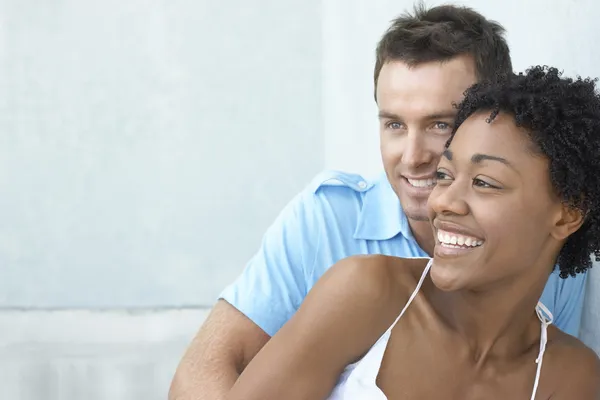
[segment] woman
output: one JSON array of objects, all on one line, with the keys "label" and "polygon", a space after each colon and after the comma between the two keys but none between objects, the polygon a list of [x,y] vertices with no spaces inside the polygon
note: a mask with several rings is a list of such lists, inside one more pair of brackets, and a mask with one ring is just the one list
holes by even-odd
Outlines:
[{"label": "woman", "polygon": [[552,316],[538,300],[557,261],[565,280],[591,266],[589,254],[600,256],[600,100],[593,81],[561,78],[557,70],[537,67],[501,83],[476,85],[468,91],[458,113],[456,127],[439,164],[437,184],[429,199],[431,225],[437,239],[433,259],[405,259],[383,256],[350,257],[333,266],[316,284],[294,317],[275,335],[242,374],[230,394],[230,399],[312,399],[537,399],[600,400],[600,361],[593,351],[551,325]]}]

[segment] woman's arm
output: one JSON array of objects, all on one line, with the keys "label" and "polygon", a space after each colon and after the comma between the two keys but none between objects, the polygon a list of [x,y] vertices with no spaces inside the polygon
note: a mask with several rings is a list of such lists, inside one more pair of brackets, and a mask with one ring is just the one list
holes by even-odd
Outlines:
[{"label": "woman's arm", "polygon": [[243,372],[228,396],[228,400],[312,400],[325,399],[331,392],[344,368],[364,355],[396,317],[399,296],[387,268],[387,258],[382,256],[358,256],[342,260],[327,271],[308,294],[298,311],[262,349]]}]

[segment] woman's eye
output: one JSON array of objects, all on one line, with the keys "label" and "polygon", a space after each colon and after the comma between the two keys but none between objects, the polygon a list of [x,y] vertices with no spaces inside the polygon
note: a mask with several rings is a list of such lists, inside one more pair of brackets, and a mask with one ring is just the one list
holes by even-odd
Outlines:
[{"label": "woman's eye", "polygon": [[475,178],[474,180],[473,178],[473,185],[477,187],[484,188],[498,188],[480,179]]},{"label": "woman's eye", "polygon": [[439,181],[446,180],[450,179],[449,175],[446,173],[442,171],[437,171],[436,174],[436,180]]}]

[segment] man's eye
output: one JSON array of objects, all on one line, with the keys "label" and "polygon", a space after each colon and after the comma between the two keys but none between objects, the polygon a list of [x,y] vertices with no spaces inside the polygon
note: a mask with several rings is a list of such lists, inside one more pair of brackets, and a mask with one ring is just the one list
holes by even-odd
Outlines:
[{"label": "man's eye", "polygon": [[402,125],[400,123],[396,122],[390,122],[386,124],[386,127],[390,129],[401,129],[402,127]]},{"label": "man's eye", "polygon": [[450,124],[443,122],[436,122],[434,125],[435,128],[441,130],[447,130],[451,128]]}]

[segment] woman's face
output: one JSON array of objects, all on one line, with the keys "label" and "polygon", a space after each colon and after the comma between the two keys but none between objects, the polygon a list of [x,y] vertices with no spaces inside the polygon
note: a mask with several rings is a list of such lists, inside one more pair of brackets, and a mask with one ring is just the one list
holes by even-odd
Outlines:
[{"label": "woman's face", "polygon": [[532,151],[533,145],[525,130],[516,126],[512,116],[501,113],[489,124],[486,120],[491,113],[483,112],[471,116],[458,129],[448,149],[439,162],[437,184],[427,201],[436,241],[431,275],[435,285],[444,290],[479,289],[507,282],[524,274],[533,274],[532,277],[551,271],[547,262],[555,257],[565,237],[564,223],[565,207],[554,193],[550,180],[548,159]]}]

